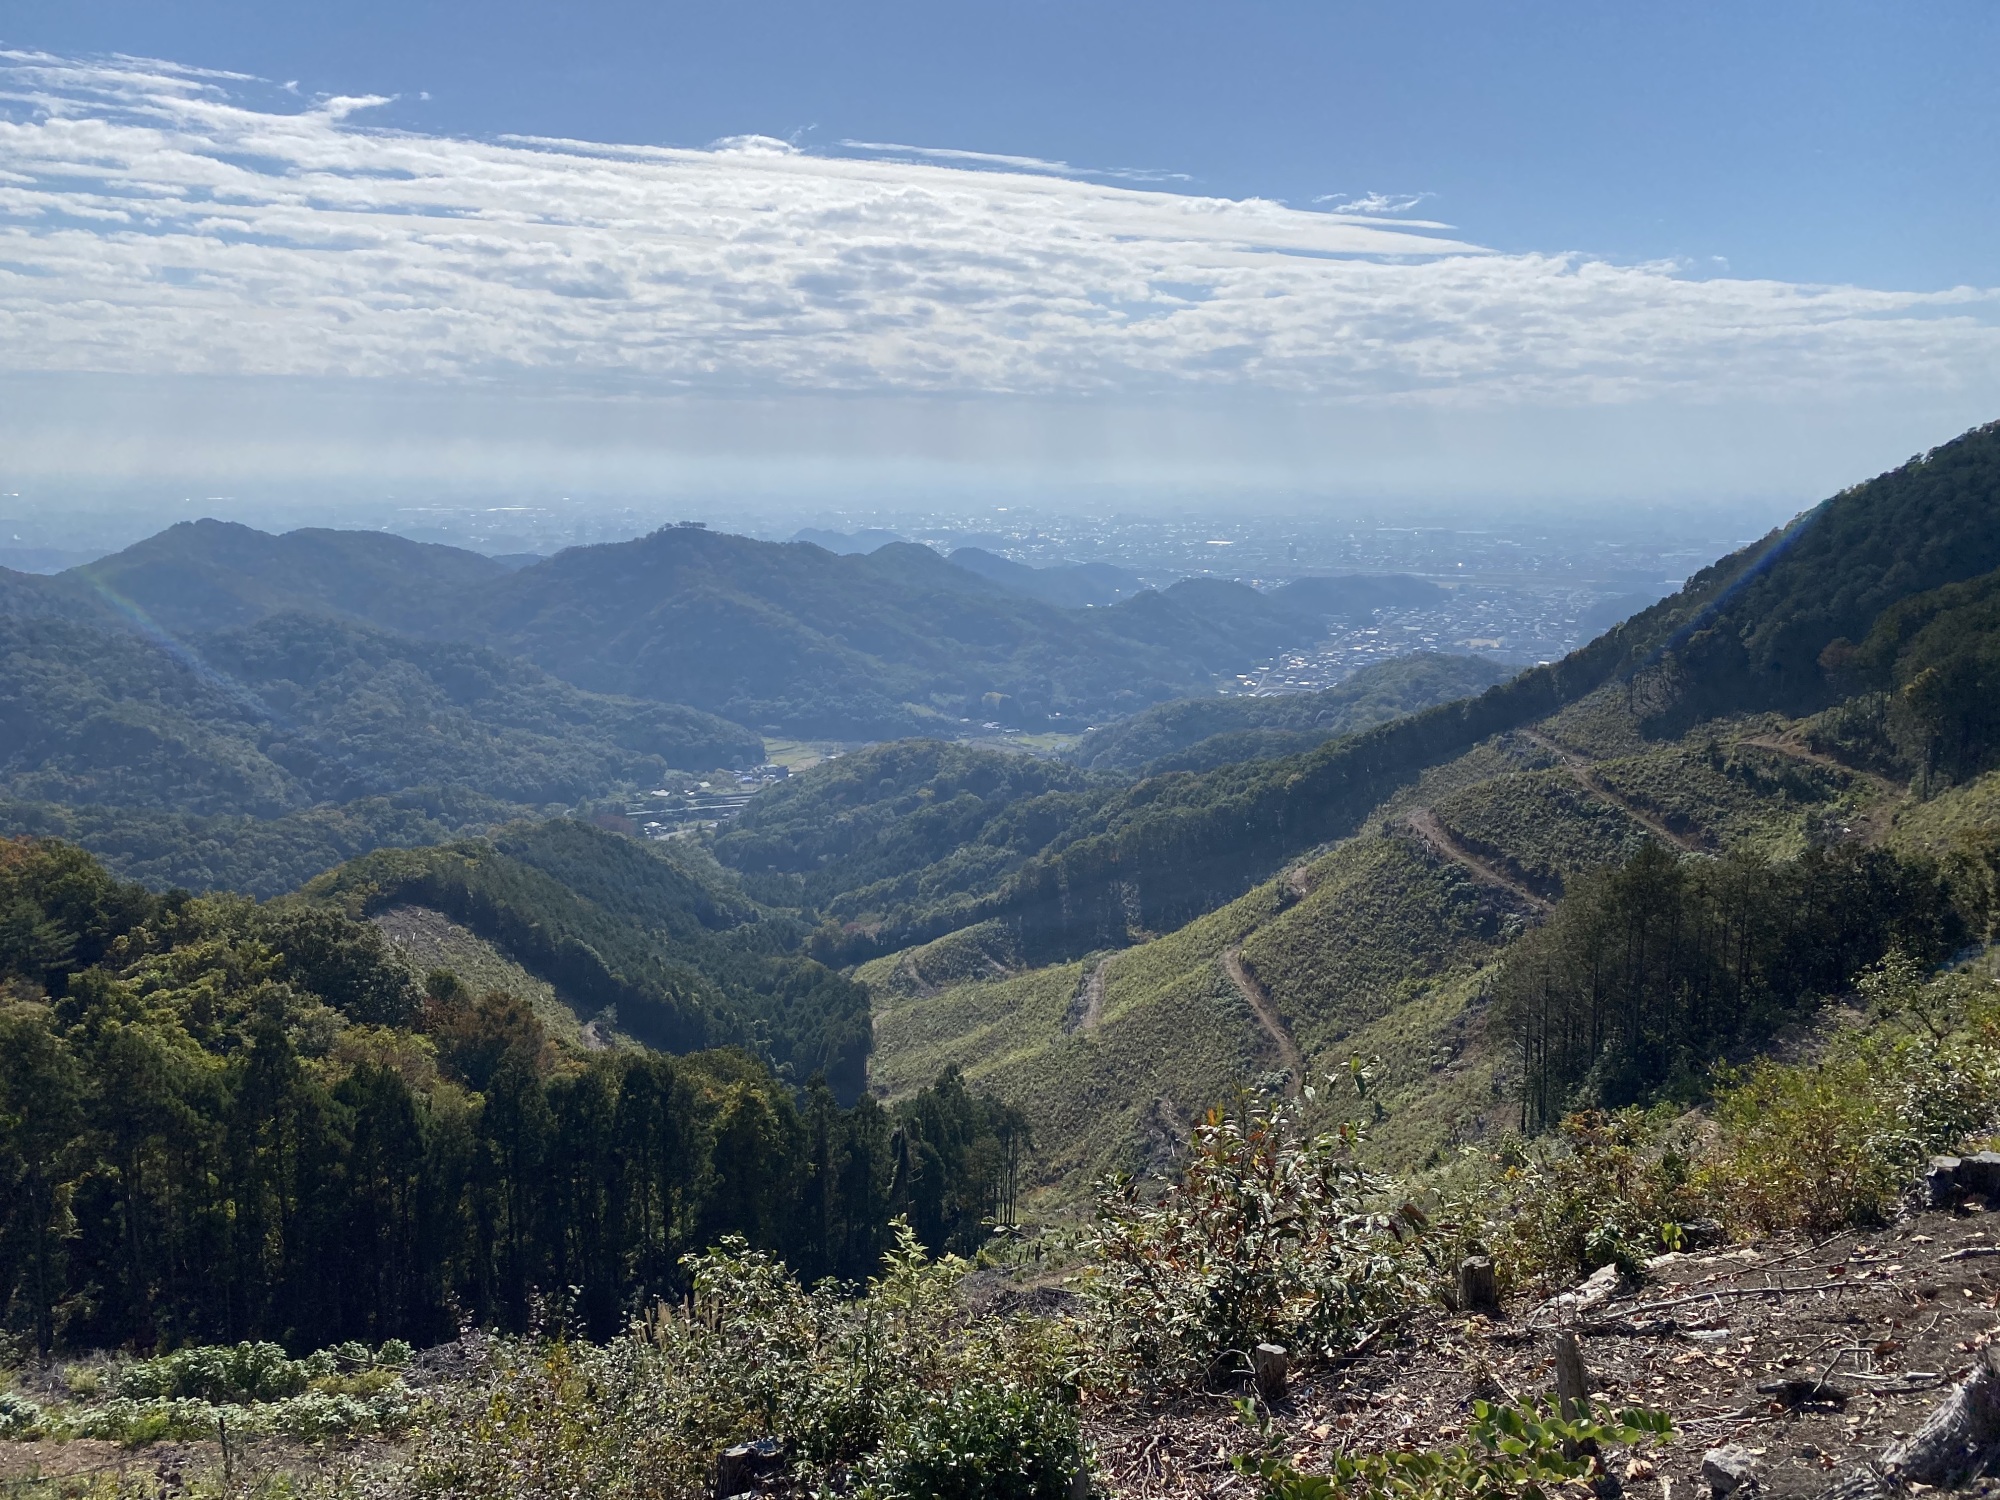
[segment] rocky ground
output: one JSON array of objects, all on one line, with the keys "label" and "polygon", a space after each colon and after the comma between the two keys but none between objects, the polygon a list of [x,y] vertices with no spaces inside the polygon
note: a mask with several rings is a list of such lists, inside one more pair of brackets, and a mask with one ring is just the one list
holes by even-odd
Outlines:
[{"label": "rocky ground", "polygon": [[[1882,1231],[1849,1233],[1820,1244],[1772,1244],[1705,1255],[1671,1255],[1653,1262],[1643,1284],[1620,1287],[1603,1278],[1550,1303],[1512,1305],[1498,1318],[1427,1314],[1408,1323],[1399,1339],[1337,1369],[1302,1370],[1272,1416],[1299,1468],[1321,1470],[1334,1451],[1433,1446],[1464,1434],[1473,1400],[1546,1395],[1552,1387],[1555,1340],[1564,1328],[1577,1333],[1594,1400],[1612,1408],[1640,1405],[1668,1411],[1677,1429],[1673,1442],[1632,1469],[1626,1494],[1664,1500],[1705,1500],[1712,1488],[1701,1472],[1705,1453],[1724,1446],[1745,1450],[1765,1497],[1811,1496],[1918,1428],[2000,1331],[2000,1215],[1962,1210],[1924,1213]],[[1228,1463],[1252,1438],[1226,1393],[1098,1414],[1092,1426],[1106,1487],[1119,1497],[1249,1496],[1254,1490]],[[1612,1473],[1625,1475],[1628,1456],[1610,1455]],[[2000,1494],[1977,1480],[1974,1492]]]}]

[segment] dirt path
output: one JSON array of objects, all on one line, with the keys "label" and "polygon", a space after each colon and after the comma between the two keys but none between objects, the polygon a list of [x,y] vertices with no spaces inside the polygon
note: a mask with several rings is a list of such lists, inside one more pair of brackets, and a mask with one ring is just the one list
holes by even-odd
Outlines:
[{"label": "dirt path", "polygon": [[1441,856],[1459,864],[1481,882],[1506,891],[1529,906],[1540,916],[1549,916],[1554,910],[1553,903],[1501,869],[1472,852],[1457,840],[1429,808],[1417,808],[1405,816],[1404,823]]},{"label": "dirt path", "polygon": [[1907,788],[1878,773],[1855,768],[1793,742],[1774,736],[1753,736],[1740,739],[1737,743],[1774,752],[1788,758],[1831,769],[1866,781],[1888,795],[1898,798],[1907,795]]},{"label": "dirt path", "polygon": [[1879,844],[1892,830],[1898,810],[1910,798],[1910,789],[1878,773],[1854,768],[1796,743],[1774,736],[1756,736],[1740,739],[1738,744],[1761,749],[1804,763],[1831,769],[1863,780],[1882,794],[1882,801],[1867,809],[1855,820],[1862,841],[1870,845]]},{"label": "dirt path", "polygon": [[1679,834],[1656,816],[1610,787],[1598,777],[1590,760],[1581,754],[1532,729],[1523,729],[1516,732],[1524,739],[1558,758],[1576,781],[1587,790],[1616,806],[1659,838],[1684,852],[1695,853],[1711,852],[1706,842]]},{"label": "dirt path", "polygon": [[1225,950],[1220,958],[1224,971],[1275,1045],[1288,1075],[1287,1093],[1296,1096],[1303,1085],[1305,1062],[1301,1052],[1263,986],[1242,962],[1240,944]]},{"label": "dirt path", "polygon": [[1099,961],[1090,968],[1080,983],[1064,1021],[1064,1032],[1069,1033],[1087,1033],[1095,1030],[1101,1022],[1105,998],[1106,972],[1110,960],[1106,958]]},{"label": "dirt path", "polygon": [[938,988],[927,981],[916,966],[912,952],[906,952],[898,963],[896,973],[904,979],[920,998],[931,998],[939,993]]}]

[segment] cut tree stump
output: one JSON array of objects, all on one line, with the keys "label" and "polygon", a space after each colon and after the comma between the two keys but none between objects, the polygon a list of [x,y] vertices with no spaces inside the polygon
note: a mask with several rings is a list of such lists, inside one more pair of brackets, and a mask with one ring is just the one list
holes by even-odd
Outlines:
[{"label": "cut tree stump", "polygon": [[1491,1258],[1482,1254],[1464,1258],[1458,1269],[1457,1299],[1460,1311],[1497,1316],[1500,1312],[1495,1265]]},{"label": "cut tree stump", "polygon": [[1268,1405],[1283,1401],[1287,1391],[1288,1377],[1288,1351],[1282,1346],[1267,1343],[1257,1345],[1253,1358],[1255,1381],[1259,1395]]},{"label": "cut tree stump", "polygon": [[1557,1337],[1555,1348],[1555,1382],[1559,1413],[1565,1420],[1581,1420],[1587,1413],[1587,1378],[1577,1338],[1573,1333],[1565,1332]]}]

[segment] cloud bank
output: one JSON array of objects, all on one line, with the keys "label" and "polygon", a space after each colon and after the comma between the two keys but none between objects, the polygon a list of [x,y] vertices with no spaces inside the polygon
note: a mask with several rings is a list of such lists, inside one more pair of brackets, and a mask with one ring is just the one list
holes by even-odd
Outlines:
[{"label": "cloud bank", "polygon": [[829,158],[756,136],[693,151],[548,140],[469,141],[366,128],[371,98],[330,98],[302,108],[253,81],[129,58],[87,61],[0,53],[0,340],[13,370],[564,383],[634,390],[1140,396],[1222,388],[1313,398],[1492,404],[1992,389],[2000,365],[2000,296],[1988,288],[1911,292],[1693,276],[1670,264],[1621,265],[1571,254],[1491,254],[1436,224],[1384,216],[1398,201],[1372,195],[1330,213],[1087,181],[1023,161],[1017,170],[973,170],[937,153],[920,160]]},{"label": "cloud bank", "polygon": [[1544,500],[1751,494],[1800,504],[2000,412],[2000,292],[1987,288],[1902,291],[1750,280],[1564,253],[1498,253],[1415,211],[1424,195],[1332,195],[1314,209],[1164,190],[1133,174],[939,147],[850,142],[821,155],[757,135],[690,150],[518,137],[466,141],[370,127],[372,95],[302,100],[293,86],[144,59],[0,55],[0,490],[165,485],[419,487],[776,496],[1121,493],[1136,507],[1252,491],[1298,497],[1452,496]]}]

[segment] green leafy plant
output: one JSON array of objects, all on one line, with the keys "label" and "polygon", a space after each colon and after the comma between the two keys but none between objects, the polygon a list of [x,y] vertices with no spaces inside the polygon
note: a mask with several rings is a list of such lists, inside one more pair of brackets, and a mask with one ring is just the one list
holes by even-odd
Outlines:
[{"label": "green leafy plant", "polygon": [[1128,1184],[1101,1200],[1098,1222],[1081,1247],[1090,1264],[1083,1279],[1102,1345],[1111,1359],[1168,1380],[1205,1376],[1264,1342],[1283,1343],[1301,1356],[1334,1354],[1427,1294],[1405,1251],[1416,1227],[1415,1211],[1385,1198],[1386,1188],[1354,1159],[1362,1134],[1353,1124],[1313,1135],[1302,1129],[1304,1110],[1314,1102],[1309,1090],[1304,1098],[1271,1107],[1247,1102],[1233,1115],[1214,1109],[1198,1127],[1182,1177],[1151,1205]]},{"label": "green leafy plant", "polygon": [[1499,1407],[1479,1400],[1465,1440],[1448,1448],[1336,1455],[1328,1474],[1306,1474],[1287,1461],[1267,1422],[1246,1402],[1240,1406],[1247,1420],[1257,1423],[1263,1440],[1257,1452],[1234,1459],[1238,1471],[1256,1479],[1266,1500],[1542,1500],[1567,1484],[1602,1475],[1601,1448],[1671,1438],[1673,1428],[1665,1413],[1633,1408],[1602,1421],[1587,1411],[1568,1419],[1543,1402]]},{"label": "green leafy plant", "polygon": [[1089,1471],[1074,1408],[1031,1391],[978,1385],[948,1396],[930,1395],[904,1416],[893,1436],[868,1460],[861,1494],[868,1500],[1067,1500],[1078,1477]]}]

